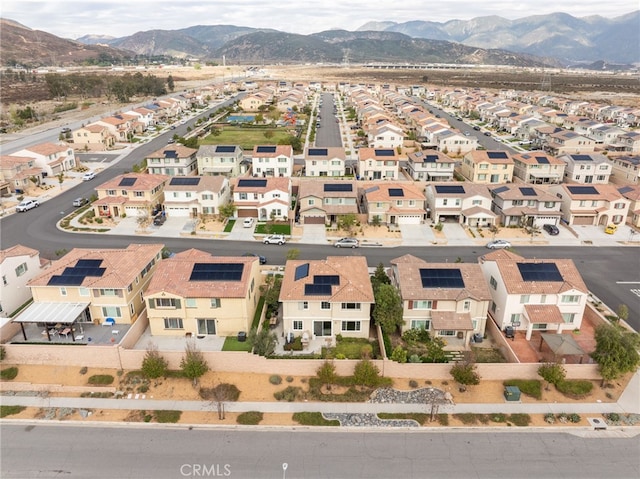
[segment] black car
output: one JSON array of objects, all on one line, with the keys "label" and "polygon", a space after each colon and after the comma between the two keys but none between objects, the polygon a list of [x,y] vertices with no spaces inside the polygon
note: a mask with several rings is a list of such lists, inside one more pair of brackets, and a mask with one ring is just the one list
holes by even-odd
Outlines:
[{"label": "black car", "polygon": [[480,131],[480,127],[478,126],[474,126],[473,129],[477,131]]},{"label": "black car", "polygon": [[153,220],[153,224],[156,226],[161,226],[166,220],[166,216],[163,212],[156,215]]},{"label": "black car", "polygon": [[255,257],[259,258],[259,262],[262,266],[263,265],[267,263],[266,257],[253,253],[246,253],[241,256],[246,257]]},{"label": "black car", "polygon": [[557,226],[550,224],[545,224],[544,226],[543,224],[543,229],[550,235],[557,235],[559,234],[559,230]]}]

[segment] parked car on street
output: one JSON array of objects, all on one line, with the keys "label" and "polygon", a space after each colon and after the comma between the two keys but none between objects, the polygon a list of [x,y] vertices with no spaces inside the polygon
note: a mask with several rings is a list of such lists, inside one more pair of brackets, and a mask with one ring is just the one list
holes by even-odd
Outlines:
[{"label": "parked car on street", "polygon": [[346,237],[338,240],[334,243],[334,247],[341,248],[358,248],[359,246],[359,241],[355,238],[346,238]]},{"label": "parked car on street", "polygon": [[274,234],[272,235],[266,236],[263,240],[264,245],[265,244],[275,244],[282,245],[286,243],[286,239],[285,239],[284,235],[278,234]]},{"label": "parked car on street", "polygon": [[89,181],[95,178],[95,172],[91,171],[89,171],[85,173],[82,178],[83,181]]},{"label": "parked car on street", "polygon": [[500,249],[511,248],[511,243],[505,240],[503,240],[497,239],[499,240],[494,240],[487,243],[486,247],[489,249]]},{"label": "parked car on street", "polygon": [[19,212],[25,212],[31,209],[36,208],[39,206],[39,202],[37,200],[27,199],[28,200],[24,200],[16,206],[16,211]]},{"label": "parked car on street", "polygon": [[266,257],[259,255],[255,253],[245,253],[241,256],[246,257],[255,257],[259,258],[259,262],[262,266],[263,265],[267,263]]},{"label": "parked car on street", "polygon": [[89,202],[88,199],[81,197],[74,199],[73,204],[74,207],[80,207],[88,203]]},{"label": "parked car on street", "polygon": [[557,226],[550,224],[545,224],[544,226],[543,224],[543,229],[550,235],[557,235],[559,234],[559,230]]}]

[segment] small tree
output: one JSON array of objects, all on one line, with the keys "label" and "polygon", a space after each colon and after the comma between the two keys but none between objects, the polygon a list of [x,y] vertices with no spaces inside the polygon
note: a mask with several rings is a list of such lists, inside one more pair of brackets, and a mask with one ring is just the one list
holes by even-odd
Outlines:
[{"label": "small tree", "polygon": [[637,352],[640,347],[640,335],[635,332],[629,331],[618,325],[599,325],[595,331],[596,349],[590,356],[598,363],[603,385],[608,381],[614,380],[624,373],[635,371],[640,364],[640,354]]},{"label": "small tree", "polygon": [[378,287],[375,296],[375,306],[373,312],[373,317],[375,321],[382,329],[385,333],[390,334],[394,333],[398,327],[402,326],[404,321],[403,316],[402,301],[396,288],[389,284],[383,284]]},{"label": "small tree", "polygon": [[219,207],[219,211],[220,217],[224,220],[225,220],[233,216],[234,216],[236,210],[236,206],[231,202],[228,203]]},{"label": "small tree", "polygon": [[538,374],[549,384],[557,385],[564,381],[566,374],[566,372],[562,365],[553,363],[548,363],[543,365],[538,368]]},{"label": "small tree", "polygon": [[480,381],[480,377],[476,370],[476,365],[467,361],[462,363],[457,363],[451,368],[450,373],[454,380],[463,386],[472,385],[477,385]]},{"label": "small tree", "polygon": [[340,215],[337,222],[338,228],[339,228],[350,233],[353,228],[357,223],[357,216],[352,213],[347,213],[349,214]]},{"label": "small tree", "polygon": [[277,342],[277,338],[276,334],[269,331],[269,329],[263,328],[260,329],[254,328],[249,332],[248,340],[252,347],[254,353],[263,356],[269,356],[274,353]]},{"label": "small tree", "polygon": [[136,222],[140,228],[140,229],[145,230],[151,223],[151,217],[149,212],[148,209],[143,210],[145,211],[140,211],[137,217],[136,218]]},{"label": "small tree", "polygon": [[495,240],[495,238],[500,229],[497,225],[493,224],[489,227],[489,232],[490,232],[492,236],[492,240]]},{"label": "small tree", "polygon": [[175,83],[173,78],[171,74],[169,74],[169,75],[167,78],[167,87],[170,92],[173,92],[175,87]]},{"label": "small tree", "polygon": [[300,250],[296,248],[291,248],[293,249],[289,249],[286,254],[286,259],[289,260],[294,260],[298,258],[300,254]]},{"label": "small tree", "polygon": [[390,358],[393,362],[394,361],[401,363],[406,363],[407,361],[407,352],[401,345],[397,345],[394,349]]},{"label": "small tree", "polygon": [[192,380],[195,387],[199,378],[209,370],[209,367],[201,351],[197,347],[194,341],[191,340],[186,343],[185,348],[185,355],[182,359],[180,365],[183,372],[184,376]]},{"label": "small tree", "polygon": [[374,215],[374,216],[371,221],[371,225],[375,227],[379,227],[381,224],[381,217],[378,215]]},{"label": "small tree", "polygon": [[353,381],[357,385],[368,387],[376,387],[380,382],[380,372],[376,365],[367,359],[365,359],[358,362],[354,369]]},{"label": "small tree", "polygon": [[625,304],[620,304],[617,310],[617,317],[625,321],[628,320],[629,314],[629,309],[627,305]]},{"label": "small tree", "polygon": [[337,376],[335,365],[329,361],[325,361],[316,371],[317,376],[322,385],[326,386],[328,390],[331,389],[331,385],[335,383],[337,379],[338,375]]},{"label": "small tree", "polygon": [[442,363],[446,362],[446,353],[444,349],[445,345],[444,340],[438,337],[432,337],[426,344],[426,352],[425,356],[426,362],[433,363]]},{"label": "small tree", "polygon": [[147,346],[147,350],[141,366],[142,373],[149,379],[155,379],[166,375],[168,364],[167,360],[160,355],[155,344],[151,343]]},{"label": "small tree", "polygon": [[385,271],[383,263],[381,261],[378,265],[371,279],[372,286],[374,291],[375,292],[380,285],[384,284],[388,284],[392,283]]},{"label": "small tree", "polygon": [[60,187],[62,190],[62,185],[65,179],[64,172],[61,172],[57,175],[56,175],[59,182]]}]

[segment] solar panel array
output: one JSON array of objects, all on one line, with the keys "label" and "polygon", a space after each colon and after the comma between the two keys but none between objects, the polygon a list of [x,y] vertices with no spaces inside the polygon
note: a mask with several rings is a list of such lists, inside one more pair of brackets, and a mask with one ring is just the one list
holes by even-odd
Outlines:
[{"label": "solar panel array", "polygon": [[304,263],[304,264],[297,266],[295,270],[294,280],[297,281],[304,278],[308,276],[309,272],[309,263]]},{"label": "solar panel array", "polygon": [[328,149],[326,148],[312,148],[308,149],[308,156],[328,156]]},{"label": "solar panel array", "polygon": [[175,186],[194,186],[199,184],[201,178],[199,177],[175,177],[171,179],[169,184]]},{"label": "solar panel array", "polygon": [[234,153],[236,149],[236,147],[235,146],[223,145],[217,145],[215,151],[217,153]]},{"label": "solar panel array", "polygon": [[550,163],[547,157],[541,156],[536,156],[535,158],[538,164],[548,164]]},{"label": "solar panel array", "polygon": [[267,179],[242,179],[238,180],[238,187],[242,187],[259,188],[266,187],[267,183]]},{"label": "solar panel array", "polygon": [[47,285],[68,286],[77,286],[81,285],[87,276],[94,277],[102,277],[107,268],[101,267],[100,266],[103,260],[99,259],[81,259],[76,262],[75,266],[71,267],[66,267],[61,275],[55,275],[50,278]]},{"label": "solar panel array", "polygon": [[178,154],[176,150],[166,150],[163,152],[165,158],[174,158],[172,159],[178,158]]},{"label": "solar panel array", "polygon": [[441,269],[437,268],[431,269],[421,268],[419,270],[423,288],[464,288],[464,281],[460,269]]},{"label": "solar panel array", "polygon": [[497,188],[491,191],[493,192],[491,193],[498,194],[509,190],[509,187],[505,186],[502,186]]},{"label": "solar panel array", "polygon": [[192,281],[240,281],[242,277],[242,273],[245,265],[241,263],[195,263],[192,270],[189,280]]},{"label": "solar panel array", "polygon": [[438,160],[438,156],[436,155],[426,155],[424,159],[423,160],[424,163],[433,163],[437,161]]},{"label": "solar panel array", "polygon": [[595,187],[591,186],[567,186],[567,188],[570,192],[570,193],[578,195],[594,195],[598,193],[597,189]]},{"label": "solar panel array", "polygon": [[259,153],[275,153],[277,147],[272,145],[269,145],[265,146],[260,146],[256,147],[256,152]]},{"label": "solar panel array", "polygon": [[563,282],[563,278],[555,263],[516,263],[523,280],[532,282],[537,281]]},{"label": "solar panel array", "polygon": [[436,192],[442,194],[464,194],[465,192],[464,187],[460,185],[436,185],[435,188]]},{"label": "solar panel array", "polygon": [[593,161],[592,157],[589,155],[570,155],[573,160],[576,161]]},{"label": "solar panel array", "polygon": [[526,187],[519,187],[520,191],[523,196],[537,196],[536,192],[535,192],[534,188]]},{"label": "solar panel array", "polygon": [[340,277],[337,275],[314,275],[313,284],[318,284],[339,285],[340,283]]},{"label": "solar panel array", "polygon": [[331,290],[332,286],[329,284],[305,284],[305,289],[304,294],[307,296],[331,296]]},{"label": "solar panel array", "polygon": [[138,178],[124,177],[126,178],[122,178],[118,186],[133,186],[135,183],[137,179]]},{"label": "solar panel array", "polygon": [[323,188],[325,192],[352,192],[353,190],[353,185],[350,183],[325,183]]},{"label": "solar panel array", "polygon": [[375,149],[374,151],[376,156],[381,156],[390,157],[395,155],[395,151],[392,149]]},{"label": "solar panel array", "polygon": [[402,197],[404,196],[404,192],[402,188],[389,188],[388,191],[390,197]]},{"label": "solar panel array", "polygon": [[506,153],[505,152],[497,151],[491,151],[487,152],[488,159],[507,159],[508,157]]}]

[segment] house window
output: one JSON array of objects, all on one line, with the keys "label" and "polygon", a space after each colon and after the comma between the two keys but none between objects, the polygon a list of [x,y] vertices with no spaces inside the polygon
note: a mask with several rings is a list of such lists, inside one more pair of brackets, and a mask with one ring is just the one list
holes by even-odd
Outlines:
[{"label": "house window", "polygon": [[540,303],[543,304],[546,302],[546,294],[542,294],[540,298]]},{"label": "house window", "polygon": [[476,199],[472,201],[472,205],[475,206],[480,206],[482,204],[482,200]]},{"label": "house window", "polygon": [[578,303],[580,299],[580,296],[578,295],[563,295],[561,298],[561,302],[564,303]]},{"label": "house window", "polygon": [[344,310],[360,310],[361,308],[361,304],[359,303],[342,303],[341,308]]},{"label": "house window", "polygon": [[521,295],[520,298],[520,304],[525,304],[529,303],[530,299],[530,295]]},{"label": "house window", "polygon": [[79,296],[84,297],[88,297],[89,295],[89,289],[87,288],[82,287],[78,289],[79,293]]},{"label": "house window", "polygon": [[470,309],[470,304],[471,304],[470,300],[465,300],[463,303],[463,310],[465,311],[469,311]]},{"label": "house window", "polygon": [[430,321],[428,320],[411,320],[411,329],[416,329],[429,330],[430,328]]},{"label": "house window", "polygon": [[418,301],[413,301],[413,309],[421,310],[425,310],[432,309],[432,300],[420,300]]},{"label": "house window", "polygon": [[144,197],[144,192],[139,191],[135,191],[134,194],[135,197]]},{"label": "house window", "polygon": [[61,287],[60,290],[60,295],[63,296],[67,296],[67,292],[66,287]]},{"label": "house window", "polygon": [[107,289],[99,289],[99,292],[100,296],[116,296],[117,294],[115,289],[109,288]]},{"label": "house window", "polygon": [[26,262],[21,264],[15,268],[15,273],[17,277],[21,276],[25,273],[26,273],[28,269],[27,264]]},{"label": "house window", "polygon": [[452,337],[450,336],[455,336],[456,332],[455,330],[441,330],[438,332],[439,336],[447,336]]},{"label": "house window", "polygon": [[6,278],[7,277],[3,275],[2,277],[3,285],[7,285],[8,283]]},{"label": "house window", "polygon": [[539,323],[535,324],[532,324],[532,329],[535,330],[546,330],[547,328],[547,324],[545,323]]},{"label": "house window", "polygon": [[182,318],[164,318],[164,328],[167,329],[183,329],[183,322]]},{"label": "house window", "polygon": [[221,306],[221,302],[220,298],[211,298],[210,303],[210,307],[213,308],[220,308]]},{"label": "house window", "polygon": [[521,316],[521,314],[519,313],[518,313],[511,314],[511,318],[510,316],[511,322],[512,324],[520,322]]},{"label": "house window", "polygon": [[239,193],[239,199],[242,200],[247,200],[247,193]]},{"label": "house window", "polygon": [[324,301],[322,302],[321,303],[321,309],[324,310],[329,310],[331,309],[331,305],[330,302]]},{"label": "house window", "polygon": [[298,309],[301,310],[308,310],[308,303],[307,301],[303,301],[298,303]]},{"label": "house window", "polygon": [[135,310],[134,305],[133,303],[130,303],[130,314],[133,315],[135,314]]},{"label": "house window", "polygon": [[572,324],[574,322],[576,314],[574,313],[562,313],[563,321],[568,324]]},{"label": "house window", "polygon": [[342,321],[341,330],[344,331],[360,331],[361,329],[361,321]]},{"label": "house window", "polygon": [[301,331],[303,328],[303,321],[301,320],[294,320],[292,323],[293,330],[297,331]]},{"label": "house window", "polygon": [[497,283],[496,279],[492,276],[491,275],[490,281],[490,285],[495,291],[497,288]]},{"label": "house window", "polygon": [[156,298],[155,300],[155,304],[157,308],[174,308],[178,307],[178,301],[175,300],[177,299],[171,298]]},{"label": "house window", "polygon": [[196,308],[197,306],[197,299],[195,298],[186,298],[185,300],[185,304],[186,308]]},{"label": "house window", "polygon": [[216,335],[216,319],[197,319],[198,334]]},{"label": "house window", "polygon": [[624,203],[615,203],[614,206],[615,209],[624,209],[625,205]]},{"label": "house window", "polygon": [[105,317],[114,317],[118,318],[122,317],[120,307],[112,306],[104,306],[100,309],[102,309],[102,315]]}]

